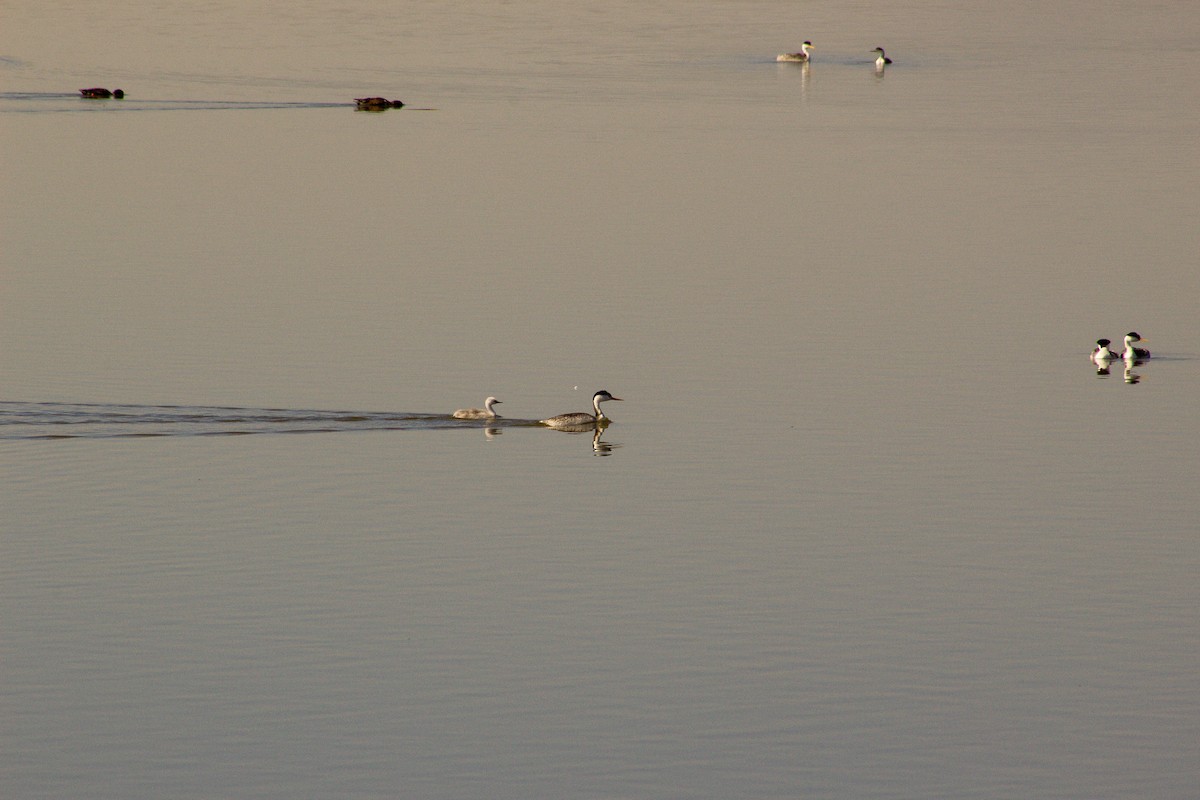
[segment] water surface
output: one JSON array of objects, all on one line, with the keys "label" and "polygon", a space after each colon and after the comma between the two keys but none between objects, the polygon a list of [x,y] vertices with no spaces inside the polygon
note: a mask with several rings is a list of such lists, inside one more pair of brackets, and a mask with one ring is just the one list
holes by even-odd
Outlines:
[{"label": "water surface", "polygon": [[[9,2],[0,13],[0,129],[3,143],[0,482],[5,488],[0,601],[4,642],[3,794],[22,798],[299,797],[1192,797],[1200,716],[1196,511],[1200,342],[1194,60],[1200,17],[1189,2],[1092,7],[1088,4],[772,3],[367,3],[266,11],[224,1],[197,6]],[[553,432],[527,421],[584,409],[600,387],[623,397],[602,436]],[[1096,338],[1147,337],[1152,360],[1100,376],[1085,356]],[[448,414],[498,395],[505,421],[461,423]],[[773,61],[807,38],[818,46],[809,68]],[[407,108],[356,113],[353,97],[399,97]],[[124,101],[80,100],[80,87],[125,88]],[[869,62],[877,44],[896,61],[880,76]]]}]

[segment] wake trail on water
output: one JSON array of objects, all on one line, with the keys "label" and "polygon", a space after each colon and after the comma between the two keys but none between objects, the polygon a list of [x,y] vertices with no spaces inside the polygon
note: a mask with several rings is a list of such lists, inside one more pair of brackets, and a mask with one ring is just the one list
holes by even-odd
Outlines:
[{"label": "wake trail on water", "polygon": [[347,432],[351,431],[465,429],[536,426],[537,421],[508,419],[458,420],[447,414],[396,412],[367,412],[206,406],[105,404],[0,401],[0,440],[85,439],[183,436],[218,436]]}]

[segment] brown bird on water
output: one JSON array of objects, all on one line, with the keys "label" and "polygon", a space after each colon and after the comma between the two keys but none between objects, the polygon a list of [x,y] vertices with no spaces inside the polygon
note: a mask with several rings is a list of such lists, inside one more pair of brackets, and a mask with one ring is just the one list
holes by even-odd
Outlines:
[{"label": "brown bird on water", "polygon": [[123,99],[125,95],[124,91],[120,89],[113,90],[111,91],[105,88],[99,87],[92,87],[94,88],[81,89],[80,93],[83,98],[96,99],[103,99],[108,98]]},{"label": "brown bird on water", "polygon": [[380,111],[389,108],[402,108],[404,104],[401,100],[391,100],[381,97],[356,98],[356,110]]}]

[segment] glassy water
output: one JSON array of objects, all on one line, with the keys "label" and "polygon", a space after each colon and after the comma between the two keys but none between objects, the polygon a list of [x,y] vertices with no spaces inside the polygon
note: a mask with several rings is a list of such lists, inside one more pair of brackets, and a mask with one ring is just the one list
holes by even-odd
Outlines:
[{"label": "glassy water", "polygon": [[[1197,108],[1193,73],[1200,13],[1187,4],[732,3],[529,3],[370,3],[267,10],[237,4],[7,3],[0,11],[0,127],[4,150],[0,426],[3,795],[16,798],[312,797],[1191,797],[1200,778],[1197,592],[1200,365]],[[585,410],[600,387],[620,396],[604,432],[561,433],[531,423],[550,414]],[[1155,357],[1101,374],[1085,357],[1095,339],[1140,331]],[[460,422],[448,414],[501,397],[501,421]],[[353,97],[400,97],[401,110],[355,112]],[[811,66],[774,62],[807,38],[817,45]],[[125,100],[81,100],[87,86],[125,89]],[[896,62],[879,75],[868,51],[879,44]]]}]

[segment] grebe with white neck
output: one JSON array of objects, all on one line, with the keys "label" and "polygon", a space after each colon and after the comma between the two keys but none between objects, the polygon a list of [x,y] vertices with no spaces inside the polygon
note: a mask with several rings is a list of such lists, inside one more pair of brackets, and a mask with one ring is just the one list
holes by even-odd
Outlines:
[{"label": "grebe with white neck", "polygon": [[1096,346],[1092,351],[1090,359],[1097,363],[1110,361],[1120,356],[1109,348],[1111,341],[1105,338],[1097,339]]},{"label": "grebe with white neck", "polygon": [[568,413],[541,420],[540,423],[554,428],[562,428],[584,426],[608,421],[600,407],[600,403],[612,400],[622,401],[622,399],[614,396],[606,390],[600,390],[593,395],[593,403],[595,414],[583,412]]},{"label": "grebe with white neck", "polygon": [[1130,332],[1124,337],[1125,349],[1122,355],[1126,360],[1139,359],[1147,359],[1151,357],[1149,349],[1139,348],[1134,345],[1143,340],[1137,332]]},{"label": "grebe with white neck", "polygon": [[875,66],[878,68],[882,68],[886,65],[893,63],[891,59],[887,57],[883,48],[881,47],[876,47],[870,52],[877,54],[877,57],[875,61]]},{"label": "grebe with white neck", "polygon": [[485,401],[485,409],[473,408],[456,410],[452,416],[458,419],[490,419],[499,418],[499,415],[495,413],[494,405],[503,402],[492,396],[488,396]]},{"label": "grebe with white neck", "polygon": [[797,62],[806,63],[810,61],[810,55],[809,51],[814,48],[811,42],[806,40],[801,44],[801,52],[781,54],[777,56],[777,62]]}]

